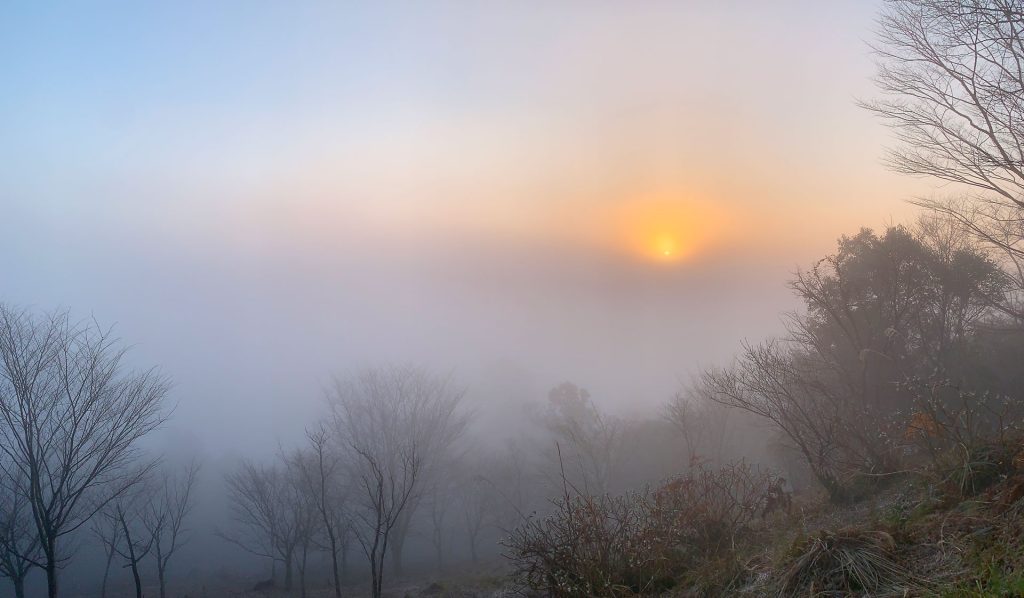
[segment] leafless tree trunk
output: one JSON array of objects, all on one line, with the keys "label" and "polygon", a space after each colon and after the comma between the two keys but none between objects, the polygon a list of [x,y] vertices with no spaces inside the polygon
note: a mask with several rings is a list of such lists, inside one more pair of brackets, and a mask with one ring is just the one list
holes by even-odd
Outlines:
[{"label": "leafless tree trunk", "polygon": [[110,568],[114,558],[118,553],[118,547],[121,540],[121,529],[116,519],[102,513],[92,520],[92,531],[103,547],[105,562],[100,594],[101,598],[106,598],[108,585]]},{"label": "leafless tree trunk", "polygon": [[354,449],[365,472],[361,477],[362,487],[366,494],[368,509],[360,518],[363,524],[361,532],[357,532],[357,537],[370,563],[371,569],[371,595],[375,598],[382,596],[384,568],[384,562],[391,533],[397,522],[397,516],[406,506],[415,484],[420,466],[414,450],[397,456],[394,468],[399,471],[390,471],[390,467],[384,465],[370,452],[358,449]]},{"label": "leafless tree trunk", "polygon": [[65,312],[41,317],[0,305],[0,450],[26,495],[42,555],[40,564],[46,573],[49,598],[58,596],[58,568],[63,558],[60,551],[60,539],[84,526],[101,509],[133,487],[152,465],[134,466],[138,453],[136,441],[163,423],[160,405],[169,388],[168,380],[154,370],[127,373],[121,364],[125,353],[108,331],[93,325],[73,325]]},{"label": "leafless tree trunk", "polygon": [[137,538],[138,532],[134,534],[129,523],[129,517],[121,505],[116,505],[115,510],[116,516],[124,537],[124,549],[119,552],[126,561],[131,571],[136,591],[136,598],[142,598],[142,584],[139,569],[139,563],[145,558],[152,546],[152,539],[142,542]]},{"label": "leafless tree trunk", "polygon": [[330,444],[330,435],[326,426],[322,425],[318,428],[307,432],[308,450],[299,454],[293,459],[304,489],[310,496],[320,521],[320,526],[326,537],[326,549],[330,556],[335,598],[341,598],[342,575],[344,568],[339,566],[339,555],[343,560],[347,557],[344,553],[350,528],[350,524],[345,513],[345,504],[347,499],[341,478],[344,473],[341,461]]},{"label": "leafless tree trunk", "polygon": [[406,506],[398,516],[391,534],[391,543],[389,556],[394,575],[401,577],[404,573],[403,559],[405,542],[411,530],[412,517],[419,508],[422,496],[417,492],[413,493]]},{"label": "leafless tree trunk", "polygon": [[488,481],[478,473],[471,472],[467,479],[461,484],[459,499],[464,524],[471,557],[473,563],[479,563],[479,551],[478,547],[481,533],[486,525],[489,510],[493,505],[491,498],[492,489]]},{"label": "leafless tree trunk", "polygon": [[310,537],[306,536],[300,543],[300,552],[298,566],[299,570],[300,598],[307,598],[307,579],[306,575],[308,559],[308,554],[310,546]]},{"label": "leafless tree trunk", "polygon": [[39,541],[34,533],[30,510],[24,493],[14,486],[14,481],[7,479],[0,486],[0,575],[10,579],[14,588],[16,598],[25,598],[25,580],[31,570],[39,560]]},{"label": "leafless tree trunk", "polygon": [[[140,564],[150,554],[154,541],[153,536],[149,534],[144,523],[149,499],[153,490],[148,479],[128,493],[122,495],[110,504],[109,508],[99,515],[109,521],[107,529],[114,528],[120,540],[114,539],[111,543],[115,551],[125,562],[124,566],[131,571],[135,587],[136,598],[143,598]],[[93,528],[102,532],[103,527]]]},{"label": "leafless tree trunk", "polygon": [[436,566],[438,571],[445,571],[445,549],[447,544],[446,527],[447,514],[453,498],[451,490],[450,477],[455,472],[452,472],[435,480],[430,489],[429,504],[429,512],[431,527],[431,540],[435,553]]},{"label": "leafless tree trunk", "polygon": [[152,497],[148,501],[143,523],[152,540],[152,552],[156,565],[159,584],[160,598],[166,598],[167,571],[170,560],[187,541],[187,531],[184,526],[185,521],[194,506],[194,488],[200,465],[194,460],[178,474],[164,471]]},{"label": "leafless tree trunk", "polygon": [[319,530],[319,525],[321,521],[312,496],[307,493],[307,488],[301,484],[297,471],[290,467],[289,472],[295,492],[294,497],[294,506],[299,524],[297,529],[298,561],[300,592],[301,598],[306,598],[307,594],[307,576],[306,576],[309,551]]},{"label": "leafless tree trunk", "polygon": [[349,579],[349,550],[351,546],[352,532],[351,526],[349,527],[339,541],[339,553],[340,561],[341,577],[344,581]]},{"label": "leafless tree trunk", "polygon": [[467,420],[458,410],[464,392],[452,388],[451,378],[435,376],[417,368],[402,366],[363,370],[347,380],[337,380],[330,398],[338,439],[348,456],[348,475],[357,489],[353,511],[356,537],[370,564],[372,597],[379,598],[382,593],[385,561],[397,527],[405,521],[421,494],[421,484],[464,430]]}]

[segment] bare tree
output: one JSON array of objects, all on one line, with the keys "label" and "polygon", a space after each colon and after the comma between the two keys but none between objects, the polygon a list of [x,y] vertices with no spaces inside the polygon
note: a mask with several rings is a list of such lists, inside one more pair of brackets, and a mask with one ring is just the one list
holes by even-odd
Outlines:
[{"label": "bare tree", "polygon": [[0,575],[11,580],[16,598],[25,598],[25,580],[35,563],[40,560],[38,538],[34,533],[31,511],[24,492],[12,485],[12,481],[8,480],[0,486]]},{"label": "bare tree", "polygon": [[409,499],[407,507],[400,512],[392,534],[390,557],[395,575],[402,575],[405,542],[410,534],[413,517],[419,510],[422,502],[443,477],[449,475],[448,470],[457,457],[454,453],[454,446],[464,433],[471,415],[458,409],[465,391],[455,387],[451,376],[438,376],[412,366],[393,367],[396,373],[411,380],[421,396],[418,421],[409,427],[409,432],[418,435],[417,445],[421,464],[418,481]]},{"label": "bare tree", "polygon": [[755,346],[745,346],[743,354],[732,367],[711,369],[704,372],[701,379],[710,399],[763,417],[775,424],[800,451],[817,479],[835,502],[848,498],[840,476],[843,459],[845,422],[850,421],[847,405],[834,391],[835,384],[823,375],[828,372],[794,355],[785,343],[774,341]]},{"label": "bare tree", "polygon": [[509,533],[527,520],[531,507],[537,502],[535,492],[540,488],[531,472],[537,469],[529,456],[528,451],[519,440],[510,440],[503,450],[486,458],[481,478],[494,492],[494,499],[488,518],[488,524],[503,533]]},{"label": "bare tree", "polygon": [[458,494],[458,505],[461,513],[471,557],[473,563],[479,562],[479,547],[480,537],[488,522],[488,518],[495,506],[494,496],[495,490],[479,471],[479,468],[473,468],[468,471],[466,476],[459,485]]},{"label": "bare tree", "polygon": [[[589,493],[599,495],[608,492],[612,473],[618,461],[621,438],[621,425],[618,420],[602,412],[592,401],[588,391],[566,381],[549,392],[547,410],[541,415],[541,424],[554,438],[561,448],[563,459],[580,474],[579,487]],[[559,477],[562,469],[560,460],[551,459],[558,464]]]},{"label": "bare tree", "polygon": [[108,585],[110,568],[115,557],[118,553],[118,547],[121,540],[121,529],[116,518],[106,516],[102,513],[91,521],[92,532],[103,547],[104,565],[100,594],[101,598],[106,598]]},{"label": "bare tree", "polygon": [[348,476],[356,490],[353,499],[353,519],[356,537],[370,564],[372,580],[371,591],[374,598],[381,596],[384,576],[384,562],[393,541],[404,536],[411,513],[423,493],[423,478],[428,479],[440,458],[463,432],[468,418],[458,410],[464,392],[455,388],[450,377],[434,375],[409,365],[361,370],[346,380],[338,379],[329,398],[337,437],[347,456]]},{"label": "bare tree", "polygon": [[357,521],[361,524],[357,529],[357,538],[371,565],[371,595],[375,598],[382,596],[384,565],[391,533],[398,522],[399,516],[407,506],[418,477],[421,463],[413,447],[403,447],[397,455],[392,455],[386,460],[380,460],[371,450],[353,447],[363,473],[358,475],[365,497],[363,507],[357,515]]},{"label": "bare tree", "polygon": [[[890,151],[889,162],[896,171],[958,183],[976,191],[968,200],[919,200],[919,204],[956,218],[980,238],[1002,252],[1019,290],[1024,289],[1024,36],[1024,10],[1017,0],[971,0],[963,3],[944,0],[889,0],[880,21],[877,83],[884,95],[883,99],[862,103],[892,128],[903,145]],[[1019,301],[1002,306],[1018,319],[1024,318],[1024,311]]]},{"label": "bare tree", "polygon": [[864,104],[893,128],[904,146],[889,152],[893,168],[909,174],[934,176],[947,181],[966,184],[997,195],[1000,201],[1024,209],[1024,69],[1024,13],[1017,0],[975,0],[954,3],[946,0],[889,0],[880,21],[877,82],[886,99]]},{"label": "bare tree", "polygon": [[297,476],[298,472],[293,469],[289,468],[289,475],[294,492],[293,505],[297,522],[298,560],[300,598],[306,598],[308,589],[308,561],[310,552],[315,546],[315,539],[320,530],[321,519],[313,497],[301,483]]},{"label": "bare tree", "polygon": [[240,529],[230,533],[220,532],[222,537],[252,554],[271,559],[272,563],[281,561],[285,571],[284,587],[288,590],[292,589],[295,558],[300,557],[303,535],[306,531],[301,492],[285,467],[275,463],[271,466],[257,465],[244,460],[238,469],[227,476],[229,499],[236,524]]},{"label": "bare tree", "polygon": [[184,523],[194,506],[194,487],[200,466],[197,461],[192,461],[179,472],[163,471],[156,487],[146,506],[143,520],[143,524],[152,541],[152,553],[156,565],[159,584],[160,598],[166,598],[166,585],[167,571],[170,560],[188,540]]},{"label": "bare tree", "polygon": [[329,553],[335,597],[340,598],[343,575],[347,573],[347,550],[351,526],[345,507],[347,496],[342,477],[345,472],[340,458],[332,445],[328,428],[322,423],[317,429],[307,431],[308,449],[292,457],[303,487],[310,497],[316,513],[320,520],[320,528],[326,537],[326,549]]},{"label": "bare tree", "polygon": [[104,515],[114,520],[113,524],[119,529],[121,541],[113,544],[115,551],[125,560],[125,567],[130,569],[133,579],[137,598],[142,598],[143,594],[140,567],[141,562],[148,556],[153,546],[154,538],[148,533],[143,523],[145,517],[144,508],[145,494],[149,494],[149,490],[145,488],[143,492],[130,495],[124,495],[112,503],[110,510]]},{"label": "bare tree", "polygon": [[698,380],[683,387],[665,405],[663,415],[682,436],[686,451],[687,463],[691,468],[708,459],[724,465],[727,440],[729,436],[730,408],[711,399],[708,395],[708,389]]},{"label": "bare tree", "polygon": [[446,565],[445,552],[450,536],[450,530],[446,523],[448,514],[454,498],[452,483],[452,471],[446,475],[438,476],[433,480],[428,493],[428,512],[430,523],[430,538],[435,554],[435,562],[438,571],[444,571]]},{"label": "bare tree", "polygon": [[138,440],[162,424],[161,403],[169,388],[168,380],[154,370],[127,372],[122,364],[125,353],[111,333],[93,324],[73,325],[65,312],[36,317],[26,312],[0,305],[0,451],[9,476],[17,480],[25,495],[43,557],[36,563],[46,571],[49,598],[58,596],[58,569],[64,558],[60,550],[61,539],[82,527],[99,511],[136,484],[152,464],[136,467]]},{"label": "bare tree", "polygon": [[729,412],[728,408],[708,398],[706,388],[696,381],[677,392],[664,408],[664,416],[682,436],[686,450],[687,464],[692,468],[708,457],[708,452],[712,452],[714,459],[724,462],[724,445],[727,429]]}]

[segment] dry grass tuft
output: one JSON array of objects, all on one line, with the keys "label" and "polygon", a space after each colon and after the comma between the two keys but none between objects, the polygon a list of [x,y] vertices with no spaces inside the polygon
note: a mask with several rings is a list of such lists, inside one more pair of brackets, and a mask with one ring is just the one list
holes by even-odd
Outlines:
[{"label": "dry grass tuft", "polygon": [[845,530],[840,532],[821,531],[799,542],[794,546],[792,560],[781,579],[780,596],[806,595],[811,596],[844,596],[867,593],[874,595],[903,594],[908,583],[908,574],[893,558],[896,543],[890,534],[880,531]]}]

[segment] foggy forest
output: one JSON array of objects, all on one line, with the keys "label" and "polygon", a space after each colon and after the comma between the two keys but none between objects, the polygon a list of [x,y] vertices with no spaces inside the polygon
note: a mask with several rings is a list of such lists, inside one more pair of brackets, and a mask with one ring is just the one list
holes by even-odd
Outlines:
[{"label": "foggy forest", "polygon": [[865,0],[753,2],[226,2],[9,2],[0,10],[0,596],[66,598],[653,596],[952,597],[1024,596],[1024,4],[1019,0]]}]

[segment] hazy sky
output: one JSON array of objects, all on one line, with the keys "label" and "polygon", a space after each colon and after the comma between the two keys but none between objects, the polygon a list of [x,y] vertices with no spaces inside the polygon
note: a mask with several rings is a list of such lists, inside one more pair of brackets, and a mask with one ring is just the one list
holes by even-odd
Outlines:
[{"label": "hazy sky", "polygon": [[[778,311],[794,306],[783,285],[788,273],[831,250],[838,235],[909,218],[906,198],[929,191],[923,183],[886,172],[880,160],[888,135],[854,100],[872,96],[870,41],[877,3],[851,2],[653,2],[163,3],[6,3],[0,17],[0,300],[43,308],[64,306],[117,327],[141,364],[158,363],[175,379],[178,412],[166,438],[218,451],[243,449],[300,429],[319,408],[320,390],[332,373],[383,361],[413,361],[456,371],[476,401],[507,405],[542,398],[547,388],[566,378],[590,388],[601,402],[621,410],[660,403],[688,371],[729,357],[743,338],[757,339],[778,329]],[[240,413],[242,435],[218,436],[224,422]]]}]

